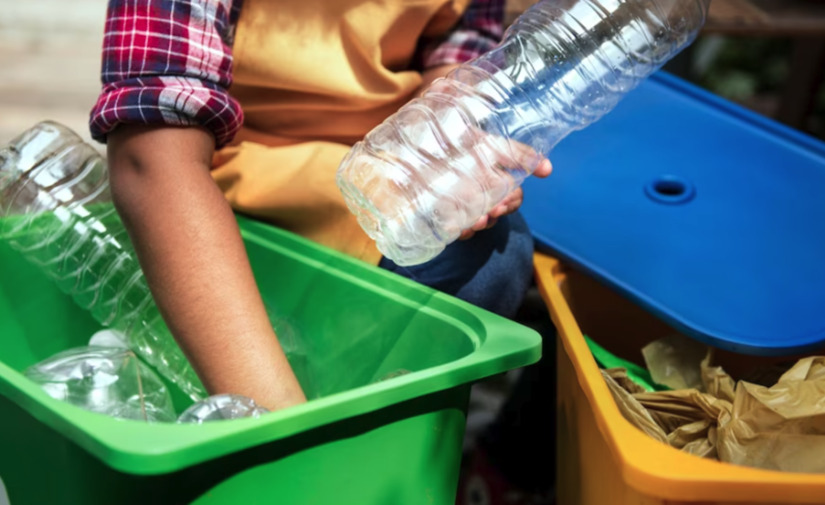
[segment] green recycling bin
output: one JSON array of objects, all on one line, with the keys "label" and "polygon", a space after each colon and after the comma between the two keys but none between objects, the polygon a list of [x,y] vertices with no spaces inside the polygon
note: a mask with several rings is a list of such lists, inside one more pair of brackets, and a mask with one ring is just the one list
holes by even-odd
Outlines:
[{"label": "green recycling bin", "polygon": [[[306,346],[306,360],[297,367],[301,381],[319,397],[301,406],[255,418],[195,425],[151,424],[109,418],[53,399],[20,374],[25,368],[60,351],[85,344],[99,326],[31,264],[0,243],[0,501],[1,505],[120,504],[161,504],[398,505],[453,504],[457,481],[470,387],[474,381],[537,361],[540,356],[540,336],[533,330],[265,224],[239,217],[246,246],[263,298],[275,316],[285,315]],[[187,407],[187,397],[174,391],[177,410]]]}]

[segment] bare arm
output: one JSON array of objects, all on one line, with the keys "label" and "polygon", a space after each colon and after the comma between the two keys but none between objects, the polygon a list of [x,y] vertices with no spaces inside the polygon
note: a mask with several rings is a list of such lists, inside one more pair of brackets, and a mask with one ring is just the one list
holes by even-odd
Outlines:
[{"label": "bare arm", "polygon": [[133,241],[146,278],[165,321],[210,394],[227,393],[241,394],[272,410],[304,402],[305,398],[273,331],[254,279],[233,213],[209,174],[214,142],[211,133],[199,128],[153,127],[121,125],[108,135],[108,152],[112,191],[115,204]]}]

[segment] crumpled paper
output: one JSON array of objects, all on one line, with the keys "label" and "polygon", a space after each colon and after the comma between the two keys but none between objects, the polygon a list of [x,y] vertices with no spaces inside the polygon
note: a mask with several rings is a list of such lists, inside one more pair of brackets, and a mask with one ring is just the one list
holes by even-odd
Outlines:
[{"label": "crumpled paper", "polygon": [[707,360],[702,363],[702,379],[707,378],[706,389],[714,393],[706,393],[694,388],[668,391],[646,392],[634,385],[629,384],[622,369],[601,370],[624,417],[644,432],[658,440],[689,453],[702,457],[717,458],[718,427],[729,420],[733,396],[732,380],[718,367],[710,367]]},{"label": "crumpled paper", "polygon": [[661,384],[673,389],[700,388],[702,384],[700,365],[707,353],[707,348],[695,340],[675,334],[652,342],[643,347],[641,351],[651,377],[656,383]]},{"label": "crumpled paper", "polygon": [[721,460],[737,464],[781,471],[825,473],[825,356],[802,358],[770,388],[741,381],[737,386],[730,421],[719,429],[718,451]]},{"label": "crumpled paper", "polygon": [[702,379],[699,387],[667,391],[647,392],[630,380],[623,369],[602,370],[603,376],[624,417],[641,430],[657,440],[692,454],[734,464],[780,471],[825,473],[825,359],[825,355],[800,359],[769,388],[741,380],[737,382],[720,367],[711,365],[712,354],[709,350],[699,366],[698,375]]}]

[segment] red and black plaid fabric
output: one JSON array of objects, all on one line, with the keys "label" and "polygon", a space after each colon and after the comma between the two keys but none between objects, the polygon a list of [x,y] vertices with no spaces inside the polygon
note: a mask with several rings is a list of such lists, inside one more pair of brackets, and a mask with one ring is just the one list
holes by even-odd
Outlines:
[{"label": "red and black plaid fabric", "polygon": [[[93,138],[104,142],[108,133],[119,123],[166,125],[201,125],[213,133],[218,147],[230,141],[242,124],[243,114],[239,104],[227,91],[232,79],[232,41],[243,0],[109,0],[103,45],[101,78],[103,89],[90,115],[90,127]],[[503,20],[504,0],[474,0],[460,21],[445,38],[426,42],[422,48],[423,68],[430,68],[444,64],[466,62],[492,48],[501,37]]]},{"label": "red and black plaid fabric", "polygon": [[492,49],[502,38],[505,0],[474,0],[468,7],[459,22],[445,38],[427,44],[423,49],[422,58],[423,68],[430,68],[447,64],[460,64],[471,60]]}]

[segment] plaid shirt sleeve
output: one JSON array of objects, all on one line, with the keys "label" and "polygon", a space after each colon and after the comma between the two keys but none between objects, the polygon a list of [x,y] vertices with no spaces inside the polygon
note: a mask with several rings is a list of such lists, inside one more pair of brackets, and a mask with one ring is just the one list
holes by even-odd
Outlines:
[{"label": "plaid shirt sleeve", "polygon": [[101,80],[103,85],[102,91],[90,114],[90,129],[93,138],[105,143],[107,134],[120,123],[131,123],[155,125],[200,125],[213,132],[218,148],[230,141],[241,125],[243,116],[240,106],[227,92],[232,76],[232,40],[242,0],[109,0],[103,44]]},{"label": "plaid shirt sleeve", "polygon": [[503,24],[505,0],[473,0],[457,24],[445,38],[434,40],[425,40],[420,48],[422,65],[424,69],[450,64],[459,64],[471,60],[492,49],[500,42],[503,32]]}]

